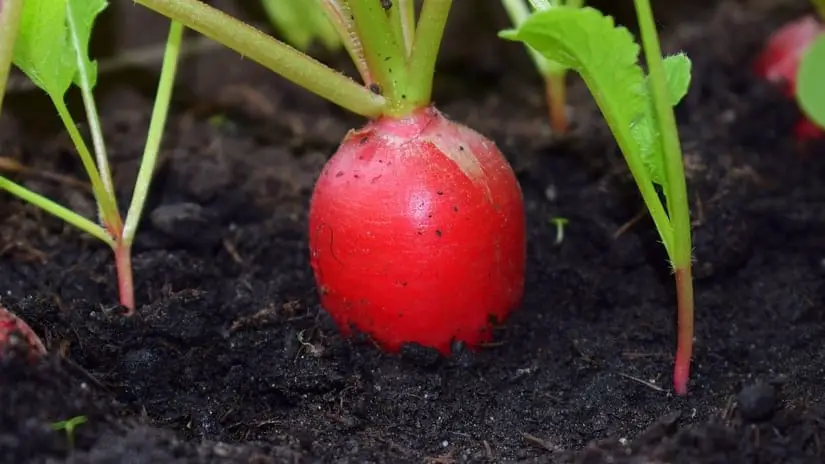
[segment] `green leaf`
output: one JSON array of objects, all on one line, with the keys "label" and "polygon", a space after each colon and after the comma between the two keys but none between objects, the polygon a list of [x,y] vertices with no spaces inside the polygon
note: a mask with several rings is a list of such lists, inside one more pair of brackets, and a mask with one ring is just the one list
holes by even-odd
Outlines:
[{"label": "green leaf", "polygon": [[797,87],[796,98],[803,112],[817,125],[825,129],[825,87],[822,83],[825,83],[825,35],[821,35],[807,49],[800,64],[797,77]]},{"label": "green leaf", "polygon": [[547,58],[577,72],[586,83],[623,151],[627,153],[638,153],[637,143],[631,132],[631,127],[645,116],[648,106],[644,74],[638,64],[640,48],[626,28],[615,25],[612,18],[591,7],[577,8],[560,6],[535,12],[515,30],[502,31],[499,35],[505,39],[522,41]]},{"label": "green leaf", "polygon": [[70,38],[71,49],[75,56],[77,71],[73,79],[76,85],[81,86],[79,73],[85,71],[89,79],[90,88],[94,88],[97,80],[97,63],[88,57],[88,48],[94,23],[97,17],[108,5],[107,0],[68,0],[67,9],[67,25]]},{"label": "green leaf", "polygon": [[665,57],[663,61],[669,96],[669,101],[672,106],[676,106],[684,97],[687,93],[691,82],[691,72],[692,64],[689,58],[683,53]]},{"label": "green leaf", "polygon": [[[647,78],[638,63],[640,48],[626,28],[615,25],[613,19],[590,7],[578,8],[560,6],[536,12],[517,29],[499,33],[503,38],[521,41],[529,45],[547,59],[555,61],[581,75],[593,95],[623,151],[639,157],[652,182],[661,185],[666,183],[664,161],[653,103],[648,87]],[[679,54],[665,58],[664,62],[671,105],[675,105],[686,95],[690,81],[691,62],[685,54]]]},{"label": "green leaf", "polygon": [[36,85],[51,95],[62,96],[70,86],[74,74],[72,53],[66,45],[67,38],[66,29],[67,0],[26,0],[23,7],[20,27],[15,46],[13,61]]},{"label": "green leaf", "polygon": [[91,86],[95,84],[97,72],[96,64],[88,58],[87,51],[93,24],[96,17],[107,5],[106,0],[26,0],[23,9],[19,34],[15,44],[13,63],[19,68],[40,88],[47,92],[52,98],[61,99],[73,82],[77,82],[78,71],[83,67],[88,74]]},{"label": "green leaf", "polygon": [[318,0],[262,0],[262,5],[271,23],[284,37],[287,42],[300,50],[305,51],[311,46],[314,41],[319,40],[328,50],[337,51],[344,45],[337,31],[327,18]]},{"label": "green leaf", "polygon": [[[650,90],[649,75],[645,80],[644,92],[648,105],[644,115],[633,123],[631,129],[634,138],[638,145],[641,158],[647,169],[653,182],[666,187],[665,160],[660,141],[662,135],[659,130],[660,125],[657,120],[654,102]],[[691,78],[691,63],[688,57],[682,53],[664,58],[663,62],[668,91],[668,101],[671,106],[676,106],[687,93]]]}]

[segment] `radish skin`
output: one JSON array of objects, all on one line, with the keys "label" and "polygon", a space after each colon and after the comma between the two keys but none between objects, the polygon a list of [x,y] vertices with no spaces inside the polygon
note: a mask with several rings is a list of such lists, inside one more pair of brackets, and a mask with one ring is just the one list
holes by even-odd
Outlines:
[{"label": "radish skin", "polygon": [[27,323],[10,311],[4,307],[0,305],[0,355],[14,343],[15,337],[18,337],[28,345],[29,354],[32,359],[36,359],[45,354],[46,350],[44,345],[40,339]]},{"label": "radish skin", "polygon": [[381,348],[394,353],[407,343],[417,343],[449,355],[453,341],[460,341],[473,348],[491,340],[494,323],[503,321],[519,304],[523,296],[526,255],[525,215],[520,186],[509,164],[494,143],[469,128],[451,121],[430,105],[402,118],[382,117],[369,122],[362,129],[349,132],[323,170],[312,194],[309,217],[311,263],[323,307],[333,317],[345,337],[357,330],[369,335]]}]

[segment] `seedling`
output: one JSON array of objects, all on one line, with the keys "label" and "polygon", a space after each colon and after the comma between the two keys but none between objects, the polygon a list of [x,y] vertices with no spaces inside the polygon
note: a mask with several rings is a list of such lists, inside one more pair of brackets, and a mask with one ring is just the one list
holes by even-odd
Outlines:
[{"label": "seedling", "polygon": [[[88,57],[87,50],[95,19],[109,4],[104,0],[89,0],[81,2],[56,2],[48,0],[28,0],[19,3],[12,0],[6,5],[21,4],[19,30],[15,36],[13,28],[0,29],[0,59],[7,58],[2,51],[13,43],[13,61],[37,86],[48,94],[78,153],[91,182],[93,192],[98,208],[100,223],[91,220],[0,175],[0,187],[99,239],[111,247],[115,257],[120,303],[131,313],[134,309],[134,290],[131,260],[131,247],[146,198],[157,156],[163,128],[165,124],[184,26],[173,22],[170,29],[161,76],[144,152],[131,204],[124,222],[118,208],[99,117],[93,92],[97,79],[97,64]],[[64,100],[65,94],[73,84],[80,88],[94,149],[94,158]],[[0,72],[0,78],[4,84],[8,73]]]},{"label": "seedling", "polygon": [[[825,134],[822,114],[825,110],[825,106],[821,103],[823,96],[820,85],[823,81],[823,47],[822,43],[825,39],[825,25],[813,15],[806,15],[783,26],[769,37],[764,48],[755,61],[754,70],[757,75],[779,86],[787,97],[796,99],[800,107],[807,117],[800,120],[794,130],[796,137],[801,140],[820,138]],[[811,0],[821,19],[825,19],[825,0]]]},{"label": "seedling", "polygon": [[568,218],[558,217],[554,217],[550,219],[551,224],[555,225],[556,231],[555,242],[553,243],[557,246],[561,244],[564,239],[565,227],[569,222]]},{"label": "seedling", "polygon": [[324,168],[314,189],[309,210],[309,252],[322,305],[332,316],[345,336],[354,329],[368,334],[384,349],[395,352],[405,343],[414,342],[449,354],[453,340],[473,347],[491,339],[491,318],[501,322],[520,302],[523,292],[526,254],[525,215],[521,191],[512,169],[492,140],[442,115],[431,101],[433,74],[452,0],[424,0],[418,16],[413,0],[326,0],[324,9],[357,67],[362,83],[358,82],[198,0],[136,0],[142,4],[233,49],[330,102],[369,119],[364,127],[349,132]]},{"label": "seedling", "polygon": [[[639,46],[626,28],[615,25],[613,19],[590,7],[576,8],[561,6],[535,12],[516,29],[500,32],[501,37],[524,42],[550,60],[556,61],[580,74],[603,114],[624,156],[663,243],[675,274],[678,303],[679,334],[674,373],[674,386],[678,395],[686,394],[692,353],[694,300],[691,267],[691,239],[690,220],[682,155],[673,108],[685,95],[689,86],[691,63],[686,55],[682,54],[662,58],[649,0],[634,0],[638,18],[643,46],[650,73],[647,77],[639,64]],[[663,189],[666,207],[660,198],[656,186]]]},{"label": "seedling", "polygon": [[[526,44],[526,49],[538,71],[541,75],[545,83],[545,97],[547,102],[551,127],[558,135],[567,133],[569,125],[566,106],[566,76],[568,68],[557,62],[549,60]],[[572,8],[581,8],[585,0],[502,0],[503,5],[514,26],[518,27],[531,15],[531,6],[533,11],[540,11],[559,6],[564,6]]]},{"label": "seedling", "polygon": [[77,416],[63,421],[59,421],[51,424],[51,429],[57,431],[64,430],[66,434],[68,447],[71,451],[74,447],[74,434],[75,428],[79,425],[85,424],[87,420],[86,416]]}]

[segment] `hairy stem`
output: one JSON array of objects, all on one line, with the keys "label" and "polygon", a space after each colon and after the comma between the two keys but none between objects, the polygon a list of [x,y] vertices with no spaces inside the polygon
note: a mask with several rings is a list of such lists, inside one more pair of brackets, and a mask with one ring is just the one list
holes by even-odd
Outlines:
[{"label": "hairy stem", "polygon": [[13,59],[14,49],[22,15],[23,0],[0,0],[0,109],[2,109],[6,86]]},{"label": "hairy stem", "polygon": [[665,161],[665,173],[667,180],[667,201],[674,233],[671,258],[673,267],[676,271],[679,309],[679,334],[677,358],[678,362],[674,374],[676,392],[684,395],[687,391],[687,381],[692,352],[694,302],[692,283],[685,281],[691,277],[690,271],[692,254],[690,214],[683,160],[683,156],[673,109],[670,103],[661,50],[649,0],[634,0],[646,59],[650,70],[650,86],[655,105],[655,110],[660,126],[661,140]]},{"label": "hairy stem", "polygon": [[372,75],[364,55],[363,47],[355,29],[355,24],[352,18],[348,2],[345,0],[320,0],[321,5],[327,17],[334,26],[365,85],[368,86],[374,83],[374,79]]},{"label": "hairy stem", "polygon": [[354,113],[370,118],[380,116],[385,109],[386,99],[372,92],[341,73],[248,25],[198,0],[134,0],[139,3],[244,55],[294,83]]},{"label": "hairy stem", "polygon": [[64,101],[59,98],[51,98],[56,110],[77,150],[78,154],[90,180],[96,201],[100,210],[101,220],[111,236],[116,237],[120,235],[122,226],[122,221],[118,212],[115,199],[105,187],[91,154],[76,125]]},{"label": "hairy stem", "polygon": [[168,36],[166,52],[163,61],[156,98],[151,118],[145,147],[132,198],[125,222],[122,238],[123,246],[131,247],[142,213],[148,193],[155,167],[160,145],[168,114],[184,29],[183,24],[172,20]]},{"label": "hairy stem", "polygon": [[408,96],[409,104],[415,107],[425,106],[430,103],[432,96],[433,77],[435,72],[435,66],[439,52],[449,12],[452,6],[452,0],[424,0],[415,36],[415,40],[408,65],[410,71]]},{"label": "hairy stem", "polygon": [[[108,195],[114,199],[115,193],[108,161],[107,151],[103,136],[99,117],[93,93],[92,77],[88,73],[88,69],[85,62],[85,51],[83,46],[79,41],[78,34],[72,32],[71,37],[77,69],[77,75],[91,136],[95,154],[96,164],[103,187]],[[74,14],[67,14],[66,19],[70,30],[76,31],[78,26],[74,24]],[[119,215],[116,202],[112,202],[115,212]]]}]

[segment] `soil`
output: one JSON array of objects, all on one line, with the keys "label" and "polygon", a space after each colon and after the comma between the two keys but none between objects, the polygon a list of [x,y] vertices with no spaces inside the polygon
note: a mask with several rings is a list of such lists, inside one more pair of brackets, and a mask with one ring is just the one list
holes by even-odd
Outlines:
[{"label": "soil", "polygon": [[[346,130],[364,122],[302,91],[230,52],[218,50],[184,62],[158,172],[135,247],[137,314],[126,318],[117,303],[112,254],[96,240],[6,195],[2,199],[0,278],[3,304],[26,320],[43,339],[51,355],[34,364],[10,351],[0,362],[0,460],[4,463],[182,463],[349,462],[812,463],[825,461],[825,312],[825,144],[798,144],[791,135],[799,110],[776,90],[751,75],[748,66],[769,31],[805,11],[805,2],[698,2],[662,18],[667,51],[685,50],[695,62],[692,90],[677,111],[687,164],[694,222],[696,290],[696,348],[689,396],[676,397],[670,388],[676,325],[673,281],[655,233],[615,144],[581,82],[571,78],[572,133],[562,138],[549,133],[538,80],[520,46],[499,41],[488,30],[504,25],[497,9],[477,22],[487,28],[470,49],[449,38],[437,79],[436,99],[443,112],[491,137],[508,156],[522,183],[529,223],[529,262],[524,303],[496,333],[496,343],[476,353],[460,348],[448,359],[413,345],[398,355],[384,354],[364,339],[342,339],[318,302],[307,256],[306,210],[314,179]],[[3,154],[36,169],[13,177],[92,217],[95,207],[76,180],[85,178],[68,139],[55,123],[48,101],[35,92],[11,95],[0,136]],[[103,76],[98,95],[120,197],[128,199],[148,125],[156,67]],[[163,37],[163,22],[126,1],[135,40]],[[448,38],[467,36],[466,17],[456,13]],[[68,434],[51,426],[79,415],[87,420]],[[570,220],[559,244],[553,216]],[[59,173],[69,179],[45,178],[43,173]]]}]

